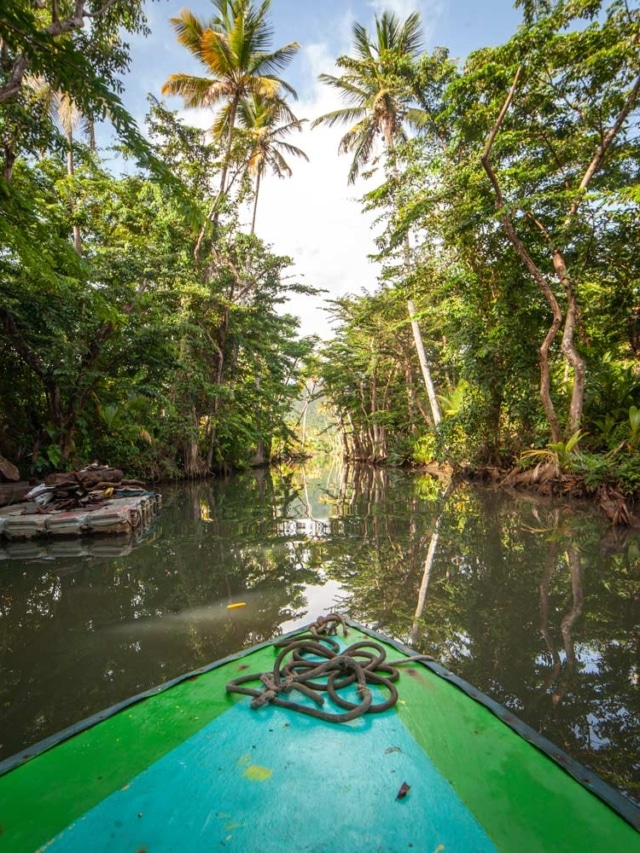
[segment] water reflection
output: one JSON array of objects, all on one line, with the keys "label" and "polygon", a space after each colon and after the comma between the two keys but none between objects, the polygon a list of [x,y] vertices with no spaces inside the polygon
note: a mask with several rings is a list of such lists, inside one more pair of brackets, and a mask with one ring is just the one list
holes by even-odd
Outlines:
[{"label": "water reflection", "polygon": [[299,625],[334,607],[431,655],[516,712],[539,731],[638,799],[640,708],[640,544],[636,534],[612,534],[597,515],[586,508],[506,495],[462,485],[452,489],[430,477],[378,469],[344,469],[334,465],[276,472],[264,472],[164,491],[164,506],[154,537],[132,552],[103,557],[72,554],[55,559],[11,559],[0,563],[0,756],[6,756],[103,707],[188,670]]}]

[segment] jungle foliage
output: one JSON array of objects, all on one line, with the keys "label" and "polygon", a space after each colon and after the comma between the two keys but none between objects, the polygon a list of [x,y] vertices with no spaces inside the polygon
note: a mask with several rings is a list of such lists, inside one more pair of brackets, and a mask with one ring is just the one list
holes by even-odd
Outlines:
[{"label": "jungle foliage", "polygon": [[[100,460],[148,477],[199,477],[223,468],[262,463],[292,440],[288,419],[292,401],[299,396],[301,367],[314,342],[299,338],[296,320],[281,309],[291,291],[309,292],[285,275],[290,259],[274,255],[245,222],[255,190],[255,175],[264,176],[273,154],[268,138],[262,154],[267,166],[256,166],[255,136],[227,120],[213,136],[184,124],[161,103],[152,99],[148,119],[150,141],[143,137],[120,102],[121,78],[129,59],[122,32],[147,32],[142,2],[33,2],[22,0],[0,14],[0,132],[2,164],[0,230],[0,454],[15,461],[26,477]],[[282,70],[292,54],[290,47],[246,71],[245,90],[233,93],[232,108],[243,115],[245,93],[262,116],[261,128],[279,143],[279,125],[300,126],[284,99],[292,88],[269,73],[274,65]],[[244,0],[218,0],[212,21],[193,24],[204,42],[214,34],[222,46],[242,16],[252,24],[240,29],[255,51],[266,51],[269,39],[268,2],[258,8]],[[95,143],[94,123],[108,116],[119,137],[119,150],[128,161],[127,174],[113,174]],[[259,102],[250,83],[257,72],[268,75],[271,88]],[[226,91],[219,81],[232,72],[213,65],[209,86],[219,88],[223,108]],[[281,171],[287,165],[281,155],[275,159]]]},{"label": "jungle foliage", "polygon": [[[459,64],[441,47],[425,51],[419,15],[380,14],[372,31],[354,24],[352,54],[337,58],[337,73],[320,79],[344,98],[344,107],[315,118],[314,124],[347,127],[338,149],[352,158],[348,180],[369,176],[363,207],[378,216],[376,255],[383,268],[377,292],[334,300],[335,335],[309,358],[316,341],[299,339],[295,320],[281,311],[289,291],[306,289],[288,279],[289,259],[275,256],[256,234],[256,207],[262,180],[291,174],[291,159],[307,157],[290,139],[303,125],[290,106],[297,95],[283,75],[299,44],[273,45],[268,2],[213,0],[210,20],[200,20],[186,8],[172,22],[179,43],[201,64],[202,76],[170,72],[162,92],[182,97],[185,108],[213,106],[210,133],[181,122],[161,101],[150,100],[149,139],[141,134],[120,100],[129,54],[122,34],[146,32],[143,3],[117,0],[16,1],[0,15],[0,451],[29,475],[99,459],[148,476],[202,476],[224,467],[260,464],[298,444],[310,387],[331,405],[347,458],[379,463],[446,461],[465,467],[508,466],[521,457],[532,466],[570,446],[562,462],[590,483],[614,483],[622,470],[628,494],[636,492],[640,379],[639,222],[640,8],[629,0],[518,0],[523,23],[505,44],[476,51]],[[128,174],[113,174],[95,143],[95,124],[108,118],[116,131]]]},{"label": "jungle foliage", "polygon": [[[524,21],[506,45],[474,51],[462,65],[451,60],[446,49],[418,50],[415,21],[382,14],[371,34],[359,25],[354,26],[352,54],[337,60],[343,76],[324,79],[343,94],[346,107],[322,120],[352,124],[340,143],[340,152],[353,155],[350,179],[367,164],[374,186],[361,201],[378,215],[378,255],[384,269],[378,292],[340,299],[334,304],[338,333],[324,348],[323,379],[344,431],[346,452],[353,460],[426,462],[433,458],[470,466],[511,465],[525,449],[564,445],[580,434],[580,454],[571,460],[594,473],[592,454],[606,455],[607,476],[632,459],[637,407],[640,403],[638,304],[639,173],[640,11],[635,3],[570,0],[518,2]],[[442,414],[439,425],[420,379],[420,365],[403,302],[412,298]]]}]

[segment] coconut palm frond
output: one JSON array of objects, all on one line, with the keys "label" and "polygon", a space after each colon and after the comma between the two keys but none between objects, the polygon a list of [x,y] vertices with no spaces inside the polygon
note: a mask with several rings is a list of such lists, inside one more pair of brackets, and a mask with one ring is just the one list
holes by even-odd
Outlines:
[{"label": "coconut palm frond", "polygon": [[369,35],[365,27],[356,22],[353,26],[352,31],[354,50],[358,57],[366,62],[373,61],[373,47],[371,43]]},{"label": "coconut palm frond", "polygon": [[230,78],[236,74],[238,65],[237,60],[226,34],[207,29],[202,36],[200,44],[200,59],[215,78]]},{"label": "coconut palm frond", "polygon": [[326,114],[315,119],[311,123],[311,127],[314,128],[322,124],[332,127],[338,124],[350,124],[354,122],[360,122],[366,113],[365,108],[344,108]]},{"label": "coconut palm frond", "polygon": [[212,126],[212,134],[214,139],[221,140],[226,138],[230,131],[232,116],[233,105],[228,103],[220,109],[216,115],[215,120]]},{"label": "coconut palm frond", "polygon": [[[376,132],[370,125],[363,133],[353,136],[349,143],[349,150],[353,150],[354,154],[351,166],[348,175],[348,183],[353,185],[360,173],[360,167],[369,161],[374,147]],[[341,144],[345,141],[343,137]]]},{"label": "coconut palm frond", "polygon": [[413,128],[417,130],[423,129],[429,125],[431,121],[431,117],[427,111],[420,108],[412,108],[406,109],[405,118],[408,124]]},{"label": "coconut palm frond", "polygon": [[352,153],[353,159],[349,173],[349,183],[353,182],[373,153],[376,136],[383,135],[389,151],[396,142],[405,138],[404,124],[417,128],[424,125],[427,120],[418,108],[407,72],[408,65],[416,59],[422,47],[422,36],[419,13],[413,13],[402,23],[394,13],[386,12],[375,19],[375,39],[371,38],[365,27],[359,24],[353,26],[352,55],[339,57],[335,64],[345,72],[340,76],[324,74],[319,77],[320,81],[337,91],[348,105],[346,109],[332,111],[314,120],[311,127],[320,125],[353,124],[339,142],[339,153]]},{"label": "coconut palm frond", "polygon": [[178,16],[170,19],[170,22],[176,34],[179,43],[185,47],[195,56],[199,56],[200,48],[200,41],[204,32],[207,28],[206,24],[202,21],[190,11],[186,8],[181,10]]},{"label": "coconut palm frond", "polygon": [[291,61],[300,49],[300,44],[296,42],[292,42],[275,51],[262,54],[256,53],[255,58],[254,73],[267,74],[272,74],[283,70]]},{"label": "coconut palm frond", "polygon": [[211,102],[211,80],[205,78],[179,73],[170,75],[164,84],[161,91],[163,95],[177,95],[182,97],[186,108],[195,108],[204,106],[206,102]]},{"label": "coconut palm frond", "polygon": [[[253,164],[262,144],[259,132],[251,139],[244,134],[242,138],[252,150],[247,160],[237,161],[238,152],[234,150],[233,141],[237,138],[236,123],[241,122],[249,129],[259,130],[251,116],[251,108],[242,106],[242,100],[251,95],[273,103],[282,99],[283,92],[297,98],[295,89],[275,73],[285,68],[300,47],[295,41],[272,50],[273,31],[268,19],[270,0],[263,0],[259,4],[254,0],[212,0],[214,15],[207,25],[189,12],[183,11],[172,23],[180,41],[206,68],[210,76],[201,78],[186,74],[172,74],[163,85],[163,94],[176,94],[182,96],[186,107],[212,106],[225,102],[213,126],[214,136],[225,142],[226,149],[220,172],[220,195],[228,191],[227,176],[234,159],[241,169],[248,168],[247,163]],[[195,249],[196,257],[202,242],[202,230]],[[284,107],[280,106],[281,115],[285,116]],[[285,123],[292,120],[287,115]]]},{"label": "coconut palm frond", "polygon": [[296,146],[289,144],[291,143],[280,142],[279,147],[288,154],[295,157],[300,157],[309,163],[309,158],[305,152],[301,149]]},{"label": "coconut palm frond", "polygon": [[274,151],[269,161],[269,164],[273,173],[280,178],[290,177],[292,174],[292,170],[286,161],[283,155],[278,151]]},{"label": "coconut palm frond", "polygon": [[320,74],[318,80],[328,86],[337,90],[343,100],[354,105],[362,104],[367,100],[368,94],[367,89],[361,85],[362,81],[360,80],[352,82],[345,76],[339,78],[326,74]]},{"label": "coconut palm frond", "polygon": [[54,106],[58,120],[62,129],[67,137],[71,135],[73,130],[79,125],[82,119],[82,113],[68,94],[58,92],[54,94]]}]

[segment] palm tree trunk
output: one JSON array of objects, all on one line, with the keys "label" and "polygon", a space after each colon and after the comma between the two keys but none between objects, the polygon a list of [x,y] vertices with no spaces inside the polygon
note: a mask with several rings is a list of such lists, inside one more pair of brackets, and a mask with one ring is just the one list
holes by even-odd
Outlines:
[{"label": "palm tree trunk", "polygon": [[260,171],[258,171],[256,179],[255,193],[254,200],[252,220],[250,235],[254,235],[255,231],[256,216],[261,177]]},{"label": "palm tree trunk", "polygon": [[[231,159],[231,154],[237,109],[239,100],[239,96],[236,94],[232,103],[229,118],[229,125],[227,143],[221,175],[219,195],[218,200],[225,194],[227,187],[226,183],[229,166]],[[217,224],[218,216],[218,211],[216,210],[213,219],[214,224]]]},{"label": "palm tree trunk", "polygon": [[441,420],[441,415],[434,387],[419,325],[416,316],[415,307],[412,299],[408,299],[407,304],[415,345],[431,409],[434,425],[437,427]]},{"label": "palm tree trunk", "polygon": [[[73,154],[73,133],[70,126],[66,133],[68,149],[67,150],[67,173],[69,178],[73,178],[75,172]],[[72,226],[75,250],[78,255],[82,255],[82,239],[79,225],[75,224]],[[73,200],[71,202],[71,213],[73,214],[75,210],[75,204]]]},{"label": "palm tree trunk", "polygon": [[[437,427],[441,420],[441,415],[426,353],[419,324],[417,320],[413,299],[407,298],[408,313],[412,330],[414,342],[420,365],[425,387],[431,408],[434,427]],[[411,250],[408,232],[404,239],[404,255],[405,275],[408,276],[411,268]],[[391,169],[395,182],[399,180],[397,165],[393,161]],[[387,140],[387,146],[389,153],[393,156],[394,145],[390,135]]]},{"label": "palm tree trunk", "polygon": [[226,190],[226,182],[231,153],[236,113],[237,113],[238,97],[236,96],[232,104],[229,120],[229,129],[226,150],[223,162],[220,181],[220,187],[200,231],[194,250],[194,257],[197,262],[199,258],[201,247],[205,236],[208,223],[213,222],[214,226],[217,224],[219,215],[218,205]]}]

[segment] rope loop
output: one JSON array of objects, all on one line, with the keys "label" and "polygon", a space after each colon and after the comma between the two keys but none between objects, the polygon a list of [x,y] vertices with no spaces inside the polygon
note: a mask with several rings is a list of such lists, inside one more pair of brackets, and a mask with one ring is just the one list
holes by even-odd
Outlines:
[{"label": "rope loop", "polygon": [[[342,615],[332,613],[326,616],[320,616],[306,633],[276,641],[272,644],[279,650],[272,672],[240,676],[226,685],[227,692],[252,696],[250,707],[255,709],[270,704],[290,709],[329,722],[347,722],[368,713],[380,713],[393,707],[399,698],[395,683],[399,677],[398,666],[411,661],[429,659],[426,655],[413,655],[394,662],[386,661],[385,647],[374,641],[359,641],[341,651],[339,644],[328,635],[336,635],[341,625],[344,637],[348,632],[348,627]],[[284,696],[295,690],[306,696],[315,706],[292,701]],[[381,687],[388,693],[388,697],[374,703],[374,694],[370,688],[371,683]],[[343,710],[337,712],[322,710],[325,700],[323,694],[328,695],[334,705]],[[347,698],[339,692],[356,685]],[[260,682],[262,689],[248,686],[253,682]]]}]

